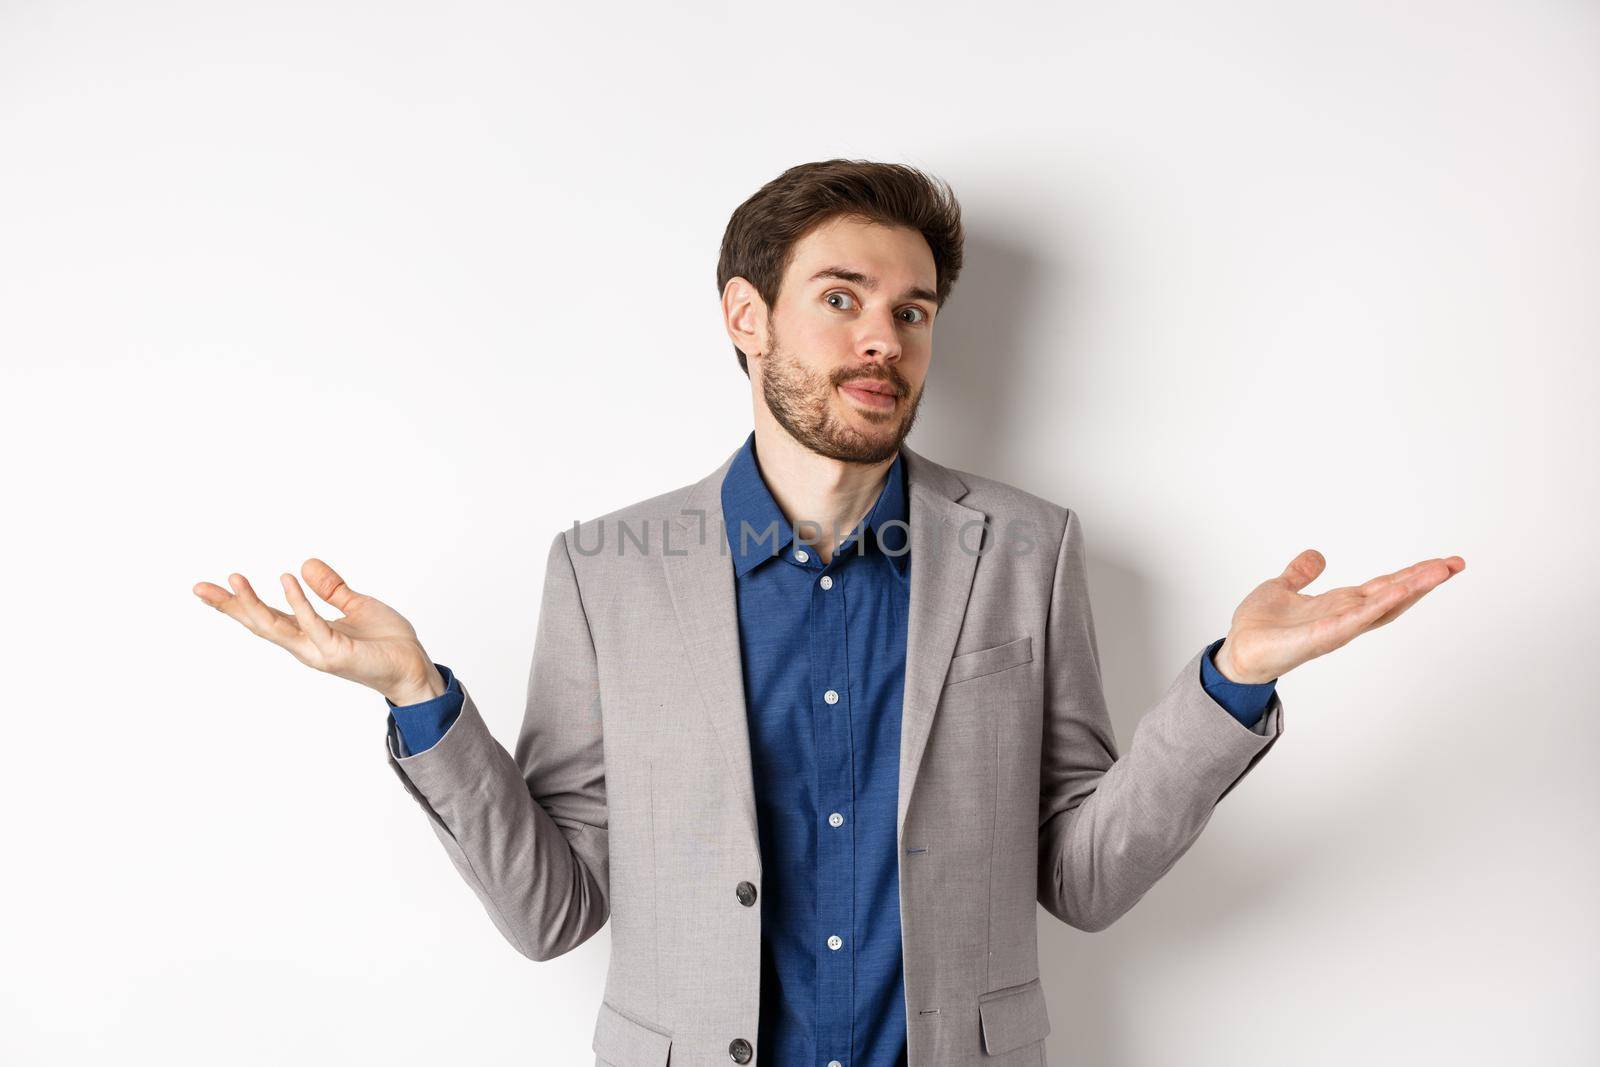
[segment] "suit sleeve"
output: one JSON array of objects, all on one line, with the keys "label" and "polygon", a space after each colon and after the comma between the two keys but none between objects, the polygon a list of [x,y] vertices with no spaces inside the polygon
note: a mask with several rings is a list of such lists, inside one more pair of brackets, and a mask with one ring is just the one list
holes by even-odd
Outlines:
[{"label": "suit sleeve", "polygon": [[1057,560],[1047,624],[1039,845],[1039,901],[1047,910],[1078,930],[1101,931],[1133,907],[1193,844],[1220,800],[1241,781],[1282,734],[1282,701],[1274,689],[1255,728],[1247,728],[1208,694],[1202,683],[1201,660],[1207,650],[1198,651],[1138,723],[1128,753],[1119,755],[1105,698],[1087,583],[1083,533],[1077,514],[1068,508]]},{"label": "suit sleeve", "polygon": [[385,697],[394,726],[394,754],[403,757],[424,751],[436,744],[459,715],[462,699],[459,683],[450,667],[435,662],[434,665],[446,683],[446,690],[440,696],[410,705],[398,706]]},{"label": "suit sleeve", "polygon": [[549,550],[524,712],[514,755],[491,735],[467,687],[461,683],[461,708],[438,741],[421,752],[402,756],[394,720],[390,717],[387,760],[410,795],[418,802],[458,872],[477,895],[497,929],[523,956],[546,961],[573,949],[597,932],[608,919],[608,844],[600,695],[596,655],[564,532],[556,535]]},{"label": "suit sleeve", "polygon": [[1230,681],[1217,667],[1213,658],[1216,651],[1225,641],[1226,637],[1215,640],[1205,648],[1201,661],[1202,686],[1207,693],[1244,725],[1256,731],[1276,684],[1277,678],[1264,683],[1238,683]]}]

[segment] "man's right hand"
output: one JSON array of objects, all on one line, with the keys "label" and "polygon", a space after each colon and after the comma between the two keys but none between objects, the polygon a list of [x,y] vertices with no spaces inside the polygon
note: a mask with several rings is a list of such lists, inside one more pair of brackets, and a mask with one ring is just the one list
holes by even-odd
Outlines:
[{"label": "man's right hand", "polygon": [[301,573],[315,594],[343,614],[341,619],[327,620],[317,614],[292,574],[286,572],[279,577],[294,614],[288,614],[264,603],[240,573],[227,576],[232,593],[210,582],[197,582],[192,591],[205,603],[235,619],[253,633],[283,648],[310,667],[372,687],[398,707],[418,703],[444,694],[446,684],[406,619],[381,601],[352,590],[332,568],[317,558],[306,559]]}]

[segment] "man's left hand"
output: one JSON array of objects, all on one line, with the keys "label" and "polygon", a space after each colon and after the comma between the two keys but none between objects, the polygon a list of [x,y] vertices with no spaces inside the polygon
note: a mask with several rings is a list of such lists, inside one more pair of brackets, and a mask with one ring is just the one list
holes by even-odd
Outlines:
[{"label": "man's left hand", "polygon": [[1219,671],[1231,681],[1248,684],[1272,681],[1301,664],[1339,648],[1357,636],[1394,620],[1431,590],[1465,568],[1465,560],[1458,556],[1425,560],[1357,586],[1339,587],[1317,595],[1305,595],[1299,592],[1322,572],[1327,562],[1316,549],[1307,549],[1292,560],[1282,574],[1257,586],[1235,611],[1228,636],[1212,657]]}]

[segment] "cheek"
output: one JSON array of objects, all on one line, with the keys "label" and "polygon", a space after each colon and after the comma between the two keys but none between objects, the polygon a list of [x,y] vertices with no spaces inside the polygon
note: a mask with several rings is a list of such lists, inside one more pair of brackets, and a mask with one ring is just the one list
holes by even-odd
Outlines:
[{"label": "cheek", "polygon": [[830,322],[806,324],[780,333],[780,341],[790,353],[815,372],[825,374],[830,373],[837,367],[849,363],[854,349],[854,336],[847,326]]},{"label": "cheek", "polygon": [[819,317],[810,320],[801,325],[799,335],[824,354],[830,353],[836,348],[849,348],[852,342],[853,334],[851,327],[837,318]]},{"label": "cheek", "polygon": [[932,352],[931,338],[925,334],[914,338],[907,338],[903,345],[899,368],[901,375],[919,387],[931,364]]}]

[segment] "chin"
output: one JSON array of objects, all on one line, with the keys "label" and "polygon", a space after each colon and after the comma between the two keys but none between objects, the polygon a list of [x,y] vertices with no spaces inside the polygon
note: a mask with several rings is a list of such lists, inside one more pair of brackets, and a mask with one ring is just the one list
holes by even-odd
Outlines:
[{"label": "chin", "polygon": [[891,414],[893,416],[880,419],[873,419],[858,412],[852,412],[840,422],[865,438],[873,440],[889,440],[894,438],[898,432],[900,422],[898,412]]},{"label": "chin", "polygon": [[856,423],[852,427],[861,439],[876,447],[882,447],[897,444],[901,437],[898,419],[892,422],[876,423]]}]

